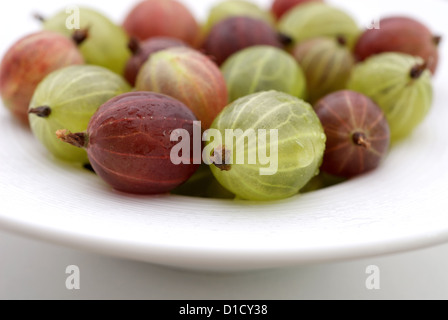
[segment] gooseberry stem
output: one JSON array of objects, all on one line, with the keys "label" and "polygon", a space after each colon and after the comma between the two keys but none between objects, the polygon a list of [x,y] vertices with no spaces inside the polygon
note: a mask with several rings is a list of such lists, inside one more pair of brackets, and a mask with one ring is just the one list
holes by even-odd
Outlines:
[{"label": "gooseberry stem", "polygon": [[90,163],[86,164],[85,165],[84,163],[83,168],[91,172],[95,173],[94,169]]},{"label": "gooseberry stem", "polygon": [[136,38],[135,37],[131,37],[129,41],[128,46],[129,49],[133,55],[137,55],[138,53],[141,49],[140,41]]},{"label": "gooseberry stem", "polygon": [[336,39],[338,43],[338,44],[345,47],[347,44],[347,40],[345,36],[339,35],[339,37],[338,35]]},{"label": "gooseberry stem", "polygon": [[82,29],[76,30],[75,31],[72,36],[72,40],[76,43],[77,46],[80,46],[89,36],[89,30],[87,27],[86,29]]},{"label": "gooseberry stem", "polygon": [[43,23],[47,20],[45,18],[42,14],[38,13],[34,13],[33,16],[34,18],[42,23]]},{"label": "gooseberry stem", "polygon": [[29,110],[28,114],[33,114],[39,117],[44,118],[48,118],[51,114],[52,111],[50,107],[48,106],[40,106],[42,107],[37,107]]},{"label": "gooseberry stem", "polygon": [[88,137],[87,133],[72,133],[67,130],[64,129],[56,131],[56,134],[57,138],[64,142],[72,145],[79,148],[86,148],[88,143]]},{"label": "gooseberry stem", "polygon": [[216,148],[215,148],[212,155],[211,155],[210,159],[215,166],[222,171],[230,171],[231,169],[231,165],[229,164],[230,160],[230,150],[227,150],[225,146],[220,146]]},{"label": "gooseberry stem", "polygon": [[294,41],[293,38],[283,33],[278,33],[278,39],[282,45],[283,44],[286,47],[292,44],[293,44]]},{"label": "gooseberry stem", "polygon": [[428,67],[428,62],[425,61],[424,63],[420,64],[419,64],[415,66],[411,69],[410,75],[412,79],[419,79],[423,73]]},{"label": "gooseberry stem", "polygon": [[356,132],[352,135],[352,139],[354,143],[358,146],[360,146],[366,149],[369,149],[371,146],[371,144],[367,137],[364,133],[360,132]]},{"label": "gooseberry stem", "polygon": [[442,36],[438,35],[433,37],[433,41],[436,46],[439,46],[442,40]]}]

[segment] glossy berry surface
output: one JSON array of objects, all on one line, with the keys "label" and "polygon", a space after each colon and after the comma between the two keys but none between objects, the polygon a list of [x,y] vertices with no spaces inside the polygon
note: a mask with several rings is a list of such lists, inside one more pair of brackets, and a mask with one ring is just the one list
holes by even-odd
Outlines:
[{"label": "glossy berry surface", "polygon": [[166,37],[154,37],[140,43],[137,39],[131,40],[129,45],[133,54],[127,63],[125,71],[125,77],[128,82],[133,86],[135,86],[136,79],[141,68],[151,55],[156,52],[170,48],[175,47],[184,47],[189,46],[182,41],[178,39]]},{"label": "glossy berry surface", "polygon": [[248,17],[231,17],[216,24],[211,30],[203,46],[206,53],[214,58],[218,65],[223,63],[233,54],[246,48],[257,45],[267,45],[282,48],[283,46],[279,35],[273,27],[261,20]]},{"label": "glossy berry surface", "polygon": [[414,19],[407,17],[390,17],[380,20],[380,29],[368,29],[362,34],[357,43],[355,49],[355,54],[358,60],[363,61],[367,58],[373,55],[386,52],[398,52],[420,57],[428,63],[428,67],[434,74],[437,68],[439,57],[438,46],[441,38],[435,35],[422,23]]},{"label": "glossy berry surface", "polygon": [[123,25],[129,36],[134,37],[142,41],[150,38],[159,36],[176,38],[181,40],[192,46],[197,46],[200,39],[201,31],[198,23],[189,9],[180,2],[173,0],[145,0],[136,5],[127,16]]},{"label": "glossy berry surface", "polygon": [[356,92],[346,90],[336,92],[326,96],[317,103],[314,107],[317,114],[324,128],[327,139],[324,159],[321,170],[330,174],[342,177],[349,178],[374,170],[380,165],[388,150],[390,142],[390,132],[388,123],[381,109],[371,100],[365,96]]},{"label": "glossy berry surface", "polygon": [[152,55],[142,68],[137,79],[136,88],[141,91],[149,91],[161,93],[174,97],[188,106],[202,123],[204,129],[208,128],[213,121],[220,112],[228,103],[228,94],[225,80],[218,66],[206,56],[199,52],[190,48],[178,47],[161,51]]},{"label": "glossy berry surface", "polygon": [[[180,102],[170,97],[156,93],[144,92],[134,92],[119,96],[102,105],[90,122],[86,134],[79,134],[78,145],[86,147],[92,167],[101,178],[115,189],[123,192],[139,194],[157,194],[169,192],[189,179],[197,171],[198,165],[193,164],[194,159],[190,158],[190,164],[174,165],[170,157],[171,149],[179,142],[172,142],[170,138],[173,131],[179,129],[184,129],[193,137],[193,123],[196,119],[192,112]],[[76,135],[60,133],[62,139],[76,139]]]},{"label": "glossy berry surface", "polygon": [[42,31],[25,37],[20,40],[11,47],[5,55],[1,63],[0,70],[0,92],[5,106],[24,124],[28,124],[28,109],[31,99],[38,84],[50,73],[61,68],[72,65],[83,64],[84,60],[74,41],[57,33],[46,31]]}]

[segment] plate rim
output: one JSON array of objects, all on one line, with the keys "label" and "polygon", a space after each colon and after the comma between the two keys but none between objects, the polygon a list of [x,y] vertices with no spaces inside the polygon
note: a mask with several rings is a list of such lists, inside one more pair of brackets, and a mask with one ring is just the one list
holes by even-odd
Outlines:
[{"label": "plate rim", "polygon": [[[0,229],[9,232],[39,241],[102,255],[179,269],[183,270],[198,271],[233,272],[274,269],[313,264],[338,262],[392,255],[420,250],[448,243],[448,229],[433,230],[429,233],[424,231],[420,235],[402,236],[391,242],[389,238],[378,239],[367,243],[354,243],[350,245],[340,245],[320,247],[309,250],[301,248],[271,248],[259,250],[253,248],[236,250],[227,248],[189,247],[182,247],[170,245],[150,245],[130,239],[123,241],[102,236],[84,235],[77,231],[66,232],[53,227],[47,228],[31,223],[25,223],[6,218],[0,215]],[[180,260],[178,256],[183,256],[185,260]]]}]

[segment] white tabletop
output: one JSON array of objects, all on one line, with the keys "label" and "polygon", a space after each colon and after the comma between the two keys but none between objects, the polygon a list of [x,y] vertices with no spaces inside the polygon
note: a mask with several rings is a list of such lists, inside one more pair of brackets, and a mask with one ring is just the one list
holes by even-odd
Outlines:
[{"label": "white tabletop", "polygon": [[[448,299],[448,245],[384,257],[377,257],[354,261],[314,265],[298,266],[293,268],[252,272],[218,274],[193,272],[173,269],[137,262],[121,260],[29,239],[6,232],[0,232],[0,299],[148,299],[152,300],[205,299],[233,300],[248,299],[260,300],[338,299]],[[80,274],[80,290],[70,290],[66,289],[66,281],[70,274],[66,274],[66,268],[72,265],[78,266]],[[365,273],[369,266],[378,266],[379,276],[371,281],[379,280],[380,290],[369,290],[366,286],[367,279],[373,275]]]}]

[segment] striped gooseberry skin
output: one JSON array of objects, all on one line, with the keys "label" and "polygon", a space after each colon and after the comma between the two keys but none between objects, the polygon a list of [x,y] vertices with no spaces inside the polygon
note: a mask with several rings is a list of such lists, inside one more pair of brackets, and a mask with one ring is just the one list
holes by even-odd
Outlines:
[{"label": "striped gooseberry skin", "polygon": [[152,55],[142,68],[138,76],[136,86],[137,90],[142,91],[149,91],[161,93],[175,98],[187,105],[201,122],[204,129],[208,128],[216,117],[228,103],[228,94],[225,80],[218,66],[206,56],[199,52],[193,49],[184,47],[177,47],[161,51]]},{"label": "striped gooseberry skin", "polygon": [[360,29],[352,17],[345,12],[335,7],[323,3],[312,1],[295,7],[286,13],[278,22],[278,31],[293,38],[296,44],[305,40],[318,37],[332,37],[343,36],[347,41],[348,47],[352,49],[360,33]]},{"label": "striped gooseberry skin", "polygon": [[355,47],[355,56],[359,61],[363,61],[373,55],[385,52],[399,52],[420,57],[426,61],[431,72],[434,74],[437,68],[439,59],[438,46],[441,38],[434,35],[425,25],[418,21],[408,17],[398,16],[385,18],[380,20],[380,29],[369,29],[364,32],[359,39]]},{"label": "striped gooseberry skin", "polygon": [[154,37],[162,36],[167,37],[173,37],[181,40],[194,47],[198,45],[200,40],[201,34],[200,26],[191,12],[187,7],[180,2],[175,0],[145,0],[136,5],[127,16],[124,22],[123,26],[129,35],[142,41]]},{"label": "striped gooseberry skin", "polygon": [[346,90],[333,93],[328,95],[319,101],[314,107],[317,114],[324,128],[327,137],[326,148],[324,159],[321,170],[330,174],[341,177],[351,178],[373,170],[377,168],[387,153],[390,142],[390,132],[388,123],[381,109],[371,100],[367,97],[359,93],[351,91]]},{"label": "striped gooseberry skin", "polygon": [[279,48],[283,47],[279,35],[273,27],[266,22],[259,19],[248,17],[231,17],[220,22],[213,26],[204,43],[203,48],[206,54],[211,55],[218,65],[222,64],[233,54],[246,48],[257,45],[269,45]]},{"label": "striped gooseberry skin", "polygon": [[[249,95],[237,100],[224,109],[214,122],[212,128],[220,131],[222,138],[222,142],[212,141],[206,146],[214,149],[220,147],[219,143],[227,141],[232,130],[242,130],[242,132],[266,130],[266,145],[259,140],[256,148],[249,147],[248,143],[244,143],[244,154],[247,155],[255,150],[266,147],[271,156],[271,164],[276,163],[278,168],[272,174],[264,175],[260,174],[260,169],[267,169],[267,165],[262,164],[259,159],[254,163],[249,162],[246,155],[244,163],[240,163],[235,159],[238,155],[238,139],[241,143],[241,138],[237,139],[232,147],[220,145],[235,162],[224,169],[212,164],[210,167],[217,180],[227,189],[242,199],[257,201],[267,201],[284,199],[296,195],[312,178],[318,174],[324,152],[326,138],[321,124],[311,105],[298,98],[282,92],[271,90]],[[272,140],[275,131],[278,140]],[[276,153],[272,147],[278,148]]]},{"label": "striped gooseberry skin", "polygon": [[30,35],[23,38],[14,44],[5,55],[1,63],[0,70],[0,92],[6,107],[23,123],[28,125],[28,108],[35,90],[39,83],[49,74],[54,71],[67,66],[83,64],[84,60],[74,41],[57,33],[46,31],[42,31]]},{"label": "striped gooseberry skin", "polygon": [[[48,75],[38,86],[29,105],[29,117],[30,127],[34,135],[46,148],[53,156],[61,160],[73,163],[87,163],[88,159],[85,150],[73,147],[58,140],[55,131],[62,129],[66,129],[72,132],[80,132],[85,131],[91,118],[100,106],[112,98],[131,90],[131,88],[123,78],[110,70],[99,66],[89,65],[77,65],[63,68]],[[38,111],[43,108],[47,113]]]},{"label": "striped gooseberry skin", "polygon": [[180,102],[170,97],[161,94],[146,92],[133,92],[118,96],[101,106],[90,122],[87,131],[88,143],[86,147],[92,167],[99,176],[116,190],[128,193],[139,194],[159,194],[169,192],[189,179],[198,168],[190,157],[190,164],[174,165],[170,158],[171,149],[178,143],[170,141],[171,132],[177,129],[185,129],[193,138],[193,123],[196,119],[192,112]]},{"label": "striped gooseberry skin", "polygon": [[136,79],[141,68],[153,53],[174,47],[187,47],[188,45],[184,42],[180,40],[175,38],[165,37],[155,37],[144,41],[145,42],[139,43],[137,42],[136,48],[132,48],[133,55],[128,61],[125,69],[124,76],[129,83],[133,86],[135,86]]},{"label": "striped gooseberry skin", "polygon": [[271,10],[277,19],[279,19],[290,10],[295,7],[302,4],[312,1],[324,2],[322,1],[324,0],[275,0],[272,5],[272,6]]},{"label": "striped gooseberry skin", "polygon": [[307,100],[314,104],[319,99],[332,92],[345,89],[347,82],[350,78],[351,72],[355,64],[355,60],[351,52],[347,47],[344,39],[342,38],[318,38],[307,40],[297,45],[293,51],[293,55],[304,71],[307,81]]},{"label": "striped gooseberry skin", "polygon": [[364,94],[375,102],[384,112],[389,124],[391,132],[391,140],[395,142],[403,139],[407,137],[421,124],[428,114],[432,106],[433,98],[433,89],[431,73],[427,68],[427,64],[422,58],[401,53],[387,52],[372,56],[360,63],[356,65],[347,84],[348,89]]},{"label": "striped gooseberry skin", "polygon": [[270,46],[254,46],[245,49],[233,55],[222,65],[221,69],[224,75],[227,85],[230,100],[234,101],[245,96],[258,92],[265,91],[274,90],[286,93],[300,98],[304,98],[306,94],[306,79],[301,67],[290,54],[281,49]]}]

